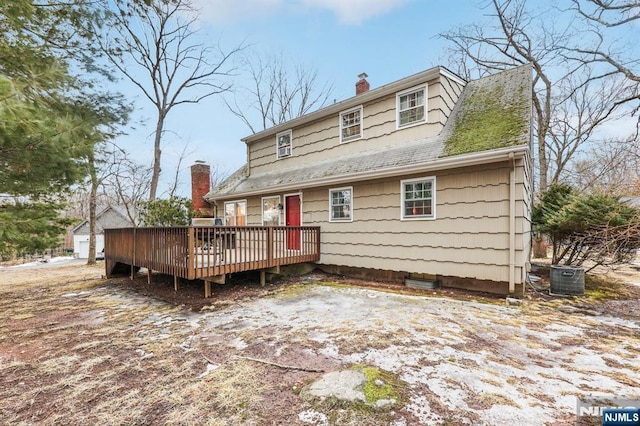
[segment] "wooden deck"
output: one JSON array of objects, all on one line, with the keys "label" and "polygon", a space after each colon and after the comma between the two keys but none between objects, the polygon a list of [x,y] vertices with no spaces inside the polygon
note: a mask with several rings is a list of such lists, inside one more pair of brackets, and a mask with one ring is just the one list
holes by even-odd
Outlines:
[{"label": "wooden deck", "polygon": [[217,226],[213,227],[191,226],[187,227],[129,228],[105,229],[105,259],[107,276],[131,273],[141,267],[151,271],[191,280],[197,279],[212,280],[230,273],[252,270],[262,270],[284,265],[318,261],[320,256],[320,227],[279,227],[247,226],[233,227]]}]

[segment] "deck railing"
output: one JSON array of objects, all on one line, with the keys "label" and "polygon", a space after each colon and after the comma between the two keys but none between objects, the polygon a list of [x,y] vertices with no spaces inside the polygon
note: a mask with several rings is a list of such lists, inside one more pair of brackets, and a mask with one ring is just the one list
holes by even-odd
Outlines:
[{"label": "deck railing", "polygon": [[105,229],[105,256],[107,275],[112,276],[118,265],[147,268],[153,271],[189,279],[197,279],[244,271],[270,268],[283,265],[318,261],[320,256],[320,227],[314,227],[218,226],[210,227],[193,226],[189,227],[127,228]]}]

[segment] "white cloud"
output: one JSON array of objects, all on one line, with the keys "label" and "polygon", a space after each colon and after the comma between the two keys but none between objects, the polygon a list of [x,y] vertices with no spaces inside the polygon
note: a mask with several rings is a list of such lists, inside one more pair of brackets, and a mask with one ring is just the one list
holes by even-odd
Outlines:
[{"label": "white cloud", "polygon": [[343,24],[350,25],[359,24],[368,19],[378,15],[383,14],[406,3],[407,0],[310,0],[301,0],[303,5],[323,9],[327,9],[333,12],[336,16],[339,22]]},{"label": "white cloud", "polygon": [[357,25],[372,17],[386,13],[405,4],[409,0],[269,0],[194,0],[193,5],[200,10],[199,16],[202,20],[222,24],[234,21],[240,21],[249,18],[271,16],[291,10],[303,11],[307,13],[313,13],[319,10],[327,10],[334,13],[339,23],[347,25]]}]

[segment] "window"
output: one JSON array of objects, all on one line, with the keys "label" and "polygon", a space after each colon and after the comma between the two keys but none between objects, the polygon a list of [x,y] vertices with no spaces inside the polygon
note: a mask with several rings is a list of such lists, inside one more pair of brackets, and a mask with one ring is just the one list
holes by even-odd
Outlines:
[{"label": "window", "polygon": [[242,226],[246,225],[246,200],[239,201],[224,202],[224,210],[225,226]]},{"label": "window", "polygon": [[345,142],[361,138],[362,136],[362,115],[363,110],[361,105],[359,107],[340,113],[340,122],[341,142]]},{"label": "window", "polygon": [[401,219],[435,219],[435,177],[422,178],[401,181],[402,205],[402,210]]},{"label": "window", "polygon": [[352,187],[332,189],[329,192],[329,199],[330,221],[333,222],[353,221],[353,214],[352,216],[353,209],[353,194]]},{"label": "window", "polygon": [[280,226],[280,206],[281,208],[280,200],[280,196],[276,196],[272,197],[262,197],[262,226]]},{"label": "window", "polygon": [[397,111],[398,115],[397,120],[397,124],[398,128],[424,122],[426,118],[426,86],[411,89],[397,94]]},{"label": "window", "polygon": [[279,133],[276,135],[277,147],[277,159],[281,158],[291,156],[292,152],[292,132],[293,131],[289,130],[284,132]]}]

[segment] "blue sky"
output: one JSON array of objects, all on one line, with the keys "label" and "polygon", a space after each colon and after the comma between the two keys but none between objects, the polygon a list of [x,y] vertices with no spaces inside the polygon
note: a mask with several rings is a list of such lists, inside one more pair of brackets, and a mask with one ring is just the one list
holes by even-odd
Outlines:
[{"label": "blue sky", "polygon": [[[478,6],[489,3],[470,0],[437,1],[433,0],[194,0],[199,10],[199,30],[207,43],[218,44],[224,49],[231,49],[243,43],[251,45],[251,49],[267,54],[280,53],[293,63],[317,70],[319,81],[333,84],[331,99],[342,100],[353,96],[358,73],[366,72],[372,89],[437,65],[446,65],[444,54],[445,42],[437,38],[437,34],[457,26],[483,20],[488,12]],[[250,134],[250,130],[224,106],[220,96],[205,99],[201,104],[177,106],[169,115],[163,146],[163,174],[159,191],[160,196],[175,175],[178,159],[187,143],[186,155],[181,166],[179,192],[182,196],[190,196],[189,166],[196,160],[203,160],[229,174],[245,163],[246,155],[245,144],[239,140]],[[118,87],[136,106],[134,121],[146,120],[117,141],[139,161],[150,165],[152,161],[152,133],[155,123],[151,104],[130,84],[123,80]]]}]

